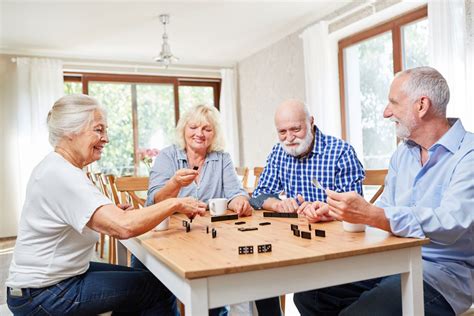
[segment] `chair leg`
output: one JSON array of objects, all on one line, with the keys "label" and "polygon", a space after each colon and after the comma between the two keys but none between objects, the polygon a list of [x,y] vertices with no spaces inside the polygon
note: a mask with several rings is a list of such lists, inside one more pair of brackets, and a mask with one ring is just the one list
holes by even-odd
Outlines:
[{"label": "chair leg", "polygon": [[112,264],[117,264],[117,258],[116,249],[117,245],[116,242],[116,238],[114,237],[110,237],[111,242],[110,245],[110,246],[112,250]]},{"label": "chair leg", "polygon": [[184,304],[180,301],[178,299],[178,306],[180,313],[181,316],[185,316],[185,308]]},{"label": "chair leg", "polygon": [[105,239],[105,235],[101,233],[100,236],[100,246],[99,244],[100,248],[99,257],[102,259],[104,256],[104,247]]},{"label": "chair leg", "polygon": [[281,295],[280,297],[280,301],[281,309],[284,316],[285,314],[285,303],[286,297],[285,295]]}]

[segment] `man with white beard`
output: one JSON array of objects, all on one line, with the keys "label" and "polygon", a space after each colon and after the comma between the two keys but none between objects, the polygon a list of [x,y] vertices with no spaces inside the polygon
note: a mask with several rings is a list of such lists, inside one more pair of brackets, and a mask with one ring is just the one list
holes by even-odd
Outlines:
[{"label": "man with white beard", "polygon": [[[355,191],[362,195],[362,181],[364,177],[364,170],[353,148],[347,143],[334,137],[325,135],[313,124],[314,119],[309,113],[303,102],[295,100],[287,100],[278,107],[275,114],[275,125],[278,133],[279,143],[275,145],[267,159],[266,165],[250,202],[255,209],[264,209],[279,212],[297,212],[305,215],[312,222],[332,220],[329,216],[319,216],[316,211],[321,206],[320,201],[325,202],[327,197],[325,192],[313,184],[314,178],[324,187],[339,192]],[[286,199],[280,199],[282,191],[286,194]]]},{"label": "man with white beard", "polygon": [[[382,115],[396,123],[397,137],[404,140],[392,156],[385,182],[385,190],[374,206],[355,192],[339,193],[328,190],[327,207],[322,207],[316,212],[341,220],[369,225],[402,237],[429,238],[431,243],[422,246],[424,315],[459,315],[468,310],[474,300],[474,209],[474,134],[465,130],[460,119],[446,118],[446,110],[450,97],[449,87],[445,79],[436,69],[429,67],[418,67],[398,73],[391,84],[387,105]],[[401,276],[395,275],[294,294],[294,301],[301,315],[402,315]]]}]

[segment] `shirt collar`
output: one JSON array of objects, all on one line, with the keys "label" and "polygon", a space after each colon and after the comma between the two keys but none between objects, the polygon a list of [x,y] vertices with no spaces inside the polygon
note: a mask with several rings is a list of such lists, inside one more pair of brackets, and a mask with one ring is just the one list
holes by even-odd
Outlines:
[{"label": "shirt collar", "polygon": [[[453,153],[457,151],[466,133],[466,132],[460,119],[456,118],[448,118],[448,121],[451,126],[449,130],[435,143],[427,151],[434,151],[437,147],[442,146],[448,150]],[[418,149],[419,145],[411,140],[407,140],[406,143],[411,149]]]},{"label": "shirt collar", "polygon": [[315,154],[319,154],[323,153],[326,142],[325,141],[325,137],[326,137],[315,125],[313,130],[315,136],[314,145],[312,151]]},{"label": "shirt collar", "polygon": [[458,150],[464,137],[466,132],[460,119],[456,118],[448,118],[448,121],[451,127],[436,143],[431,146],[429,150],[434,150],[436,147],[441,145],[451,152],[453,153]]},{"label": "shirt collar", "polygon": [[[187,157],[186,153],[184,149],[178,147],[177,150],[177,156],[178,160],[182,160],[187,162]],[[219,158],[217,152],[214,151],[212,152],[207,153],[206,157],[205,162],[219,160]]]}]

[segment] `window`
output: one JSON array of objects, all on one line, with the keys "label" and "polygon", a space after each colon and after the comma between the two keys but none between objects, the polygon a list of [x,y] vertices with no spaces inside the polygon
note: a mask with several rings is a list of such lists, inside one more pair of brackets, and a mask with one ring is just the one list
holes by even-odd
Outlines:
[{"label": "window", "polygon": [[91,74],[66,74],[64,78],[64,88],[66,94],[75,93],[86,93],[96,98],[107,110],[108,132],[110,143],[106,146],[102,158],[94,164],[93,169],[97,169],[106,174],[125,175],[135,174],[140,175],[148,175],[147,166],[138,160],[138,152],[142,149],[161,149],[171,144],[174,139],[175,126],[179,118],[179,115],[194,105],[202,103],[219,107],[220,79],[184,79],[172,77],[135,76],[119,75]]},{"label": "window", "polygon": [[339,41],[340,88],[341,98],[342,130],[343,138],[348,140],[355,148],[366,169],[388,169],[389,160],[397,144],[394,124],[383,118],[383,111],[386,105],[390,84],[395,73],[405,69],[425,65],[429,62],[427,57],[428,47],[427,8],[424,7],[365,31]]}]

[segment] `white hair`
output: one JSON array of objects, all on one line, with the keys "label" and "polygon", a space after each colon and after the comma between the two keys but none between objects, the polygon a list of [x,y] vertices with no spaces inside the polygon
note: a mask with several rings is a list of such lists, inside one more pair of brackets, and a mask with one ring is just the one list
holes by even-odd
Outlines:
[{"label": "white hair", "polygon": [[49,142],[54,148],[59,143],[61,139],[68,135],[79,133],[93,121],[94,112],[99,111],[105,116],[106,112],[104,108],[102,108],[96,99],[87,95],[81,94],[74,94],[72,95],[67,95],[62,97],[55,102],[47,117],[47,124],[49,132]]},{"label": "white hair", "polygon": [[446,117],[446,108],[450,98],[450,93],[448,85],[445,78],[434,68],[425,66],[426,67],[419,67],[405,70],[396,74],[395,78],[406,75],[407,77],[401,88],[404,93],[414,102],[419,98],[425,96],[429,98],[436,114],[439,116]]}]

